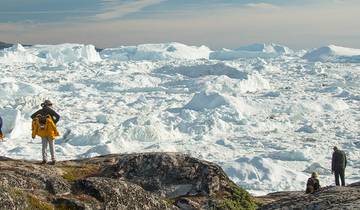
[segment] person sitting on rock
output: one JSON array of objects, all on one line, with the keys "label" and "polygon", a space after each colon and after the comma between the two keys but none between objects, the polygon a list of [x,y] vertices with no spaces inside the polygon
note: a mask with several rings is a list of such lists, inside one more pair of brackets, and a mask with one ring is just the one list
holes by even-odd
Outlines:
[{"label": "person sitting on rock", "polygon": [[313,172],[307,182],[306,191],[307,194],[316,192],[317,191],[320,189],[320,185],[318,177],[318,174],[315,172]]}]

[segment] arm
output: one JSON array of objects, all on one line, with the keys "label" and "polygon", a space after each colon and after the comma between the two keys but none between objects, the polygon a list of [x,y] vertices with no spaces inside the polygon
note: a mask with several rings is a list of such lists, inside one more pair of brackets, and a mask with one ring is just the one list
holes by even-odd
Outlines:
[{"label": "arm", "polygon": [[37,121],[37,119],[36,119],[32,121],[32,138],[34,139],[36,136],[38,126],[36,125]]},{"label": "arm", "polygon": [[60,120],[60,115],[50,108],[49,107],[49,111],[48,109],[50,115],[51,115],[55,124]]},{"label": "arm", "polygon": [[59,136],[59,133],[55,124],[53,123],[55,122],[50,121],[50,127],[51,125],[53,132],[54,130],[54,135],[57,136]]},{"label": "arm", "polygon": [[345,165],[344,165],[346,169],[347,164],[347,160],[345,152],[344,153]]},{"label": "arm", "polygon": [[335,170],[335,153],[333,153],[332,156],[332,167],[331,168],[333,173]]},{"label": "arm", "polygon": [[317,190],[319,190],[321,186],[320,185],[319,180],[316,180],[314,188]]},{"label": "arm", "polygon": [[31,115],[32,120],[33,119],[39,114],[40,114],[40,111],[42,110],[39,110],[37,111]]},{"label": "arm", "polygon": [[307,185],[306,183],[307,187],[308,185],[312,185],[310,177],[307,181]]}]

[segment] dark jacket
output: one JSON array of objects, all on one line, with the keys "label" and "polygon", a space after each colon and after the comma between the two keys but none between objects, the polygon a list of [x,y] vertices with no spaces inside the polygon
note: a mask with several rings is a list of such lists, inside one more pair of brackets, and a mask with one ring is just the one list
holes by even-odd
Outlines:
[{"label": "dark jacket", "polygon": [[340,150],[337,150],[333,152],[332,159],[332,171],[341,171],[345,169],[347,164],[347,161],[346,156],[344,152]]},{"label": "dark jacket", "polygon": [[1,115],[0,118],[0,132],[1,134],[2,130],[1,131],[3,122],[2,120]]},{"label": "dark jacket", "polygon": [[60,117],[61,116],[49,107],[48,106],[44,106],[43,108],[37,111],[33,114],[31,116],[32,120],[33,119],[39,114],[43,116],[51,115],[50,116],[52,117],[53,121],[55,124],[59,121]]},{"label": "dark jacket", "polygon": [[306,193],[313,193],[319,190],[320,188],[319,179],[315,178],[311,178],[313,177],[309,178],[307,182]]}]

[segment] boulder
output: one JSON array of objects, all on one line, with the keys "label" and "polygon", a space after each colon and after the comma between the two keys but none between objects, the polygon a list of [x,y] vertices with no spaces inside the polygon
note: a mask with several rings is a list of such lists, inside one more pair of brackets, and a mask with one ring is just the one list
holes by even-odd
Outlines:
[{"label": "boulder", "polygon": [[237,186],[229,179],[220,167],[212,163],[196,159],[186,155],[175,153],[142,153],[140,154],[108,155],[78,160],[60,161],[53,165],[44,165],[39,162],[33,161],[15,160],[8,158],[0,157],[0,209],[123,209],[152,209],[167,209],[171,210],[184,209],[255,209],[254,202],[248,193]]}]

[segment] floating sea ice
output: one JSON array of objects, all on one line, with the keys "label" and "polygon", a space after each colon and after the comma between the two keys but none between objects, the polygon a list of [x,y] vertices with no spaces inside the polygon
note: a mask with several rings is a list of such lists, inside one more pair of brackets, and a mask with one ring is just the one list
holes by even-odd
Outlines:
[{"label": "floating sea ice", "polygon": [[235,148],[231,143],[231,142],[225,139],[220,139],[216,141],[216,144],[226,147],[230,148],[231,149],[235,149]]},{"label": "floating sea ice", "polygon": [[292,150],[290,151],[279,151],[270,153],[268,156],[269,157],[273,159],[285,161],[307,161],[309,160],[303,152],[298,150]]},{"label": "floating sea ice", "polygon": [[93,45],[71,44],[62,44],[58,45],[35,45],[34,48],[37,52],[37,56],[46,60],[46,62],[51,63],[62,65],[65,63],[76,62],[96,62],[101,61],[100,56]]},{"label": "floating sea ice", "polygon": [[112,154],[114,150],[113,148],[112,150],[112,145],[104,144],[99,144],[88,150],[84,153],[80,155],[79,154],[79,158],[88,158],[97,156],[101,155]]},{"label": "floating sea ice", "polygon": [[205,109],[213,109],[223,105],[228,105],[229,103],[223,96],[218,93],[214,92],[207,93],[203,91],[194,95],[190,102],[184,106],[185,109],[189,109],[197,111],[201,111]]},{"label": "floating sea ice", "polygon": [[303,171],[310,174],[313,172],[316,172],[321,175],[327,175],[331,174],[331,172],[329,168],[326,168],[322,166],[318,163],[314,163],[310,165]]},{"label": "floating sea ice", "polygon": [[276,190],[287,189],[285,190],[300,189],[303,187],[307,177],[305,174],[294,171],[277,163],[276,161],[269,158],[255,157],[242,157],[235,160],[234,162],[228,163],[222,166],[227,174],[238,184],[246,189],[250,189],[250,192],[262,194],[263,187],[270,189],[272,192],[271,188],[276,188]]},{"label": "floating sea ice", "polygon": [[39,62],[41,59],[35,55],[28,51],[20,44],[16,44],[11,47],[3,50],[0,50],[0,63],[10,64],[14,64],[33,63]]},{"label": "floating sea ice", "polygon": [[269,44],[254,44],[246,46],[241,47],[234,50],[227,49],[223,49],[218,51],[211,52],[209,56],[209,59],[220,60],[233,60],[241,58],[266,58],[279,57],[277,56],[292,54],[293,52],[292,50],[287,47],[271,43]]},{"label": "floating sea ice", "polygon": [[310,133],[314,133],[318,131],[311,125],[303,125],[303,126],[296,130],[295,132],[299,132]]},{"label": "floating sea ice", "polygon": [[204,46],[197,47],[195,46],[188,46],[180,43],[172,42],[173,43],[155,44],[144,44],[136,46],[124,46],[117,48],[111,48],[101,51],[101,57],[105,59],[118,60],[175,60],[182,59],[186,60],[207,59],[209,58],[209,54],[211,51],[208,47]]},{"label": "floating sea ice", "polygon": [[316,62],[316,61],[325,62],[334,62],[347,63],[345,62],[352,63],[356,63],[360,62],[360,49],[347,48],[333,45],[328,45],[330,46],[321,47],[313,50],[307,53],[303,56],[303,58],[309,61]]}]

